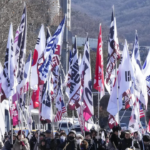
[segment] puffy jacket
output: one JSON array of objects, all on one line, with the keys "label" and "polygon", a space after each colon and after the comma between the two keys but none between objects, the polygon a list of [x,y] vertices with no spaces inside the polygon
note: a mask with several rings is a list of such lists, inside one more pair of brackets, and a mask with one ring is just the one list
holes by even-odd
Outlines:
[{"label": "puffy jacket", "polygon": [[[13,150],[20,150],[20,145],[22,148],[22,150],[30,150],[30,147],[27,139],[25,138],[21,140],[21,141],[17,139],[16,140],[13,146]],[[25,143],[24,144],[24,146],[21,145],[21,142]]]}]

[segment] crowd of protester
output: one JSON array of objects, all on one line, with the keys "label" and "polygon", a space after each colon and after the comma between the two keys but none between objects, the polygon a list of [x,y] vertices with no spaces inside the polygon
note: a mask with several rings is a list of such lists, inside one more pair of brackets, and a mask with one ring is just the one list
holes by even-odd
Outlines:
[{"label": "crowd of protester", "polygon": [[57,131],[54,135],[49,129],[48,131],[39,133],[39,131],[35,131],[30,138],[25,136],[25,133],[20,131],[16,134],[13,130],[13,145],[12,142],[11,137],[11,132],[10,130],[8,134],[6,134],[4,140],[0,142],[0,149],[3,150],[21,150],[19,149],[26,150],[125,150],[129,149],[142,150],[150,150],[150,137],[148,134],[144,135],[142,135],[137,131],[131,134],[130,130],[122,131],[121,130],[120,126],[116,126],[109,132],[102,129],[101,129],[99,133],[95,130],[93,129],[92,128],[90,132],[85,132],[84,135],[78,134],[73,130],[70,131],[68,135],[66,135],[65,131],[61,130],[62,131]]}]

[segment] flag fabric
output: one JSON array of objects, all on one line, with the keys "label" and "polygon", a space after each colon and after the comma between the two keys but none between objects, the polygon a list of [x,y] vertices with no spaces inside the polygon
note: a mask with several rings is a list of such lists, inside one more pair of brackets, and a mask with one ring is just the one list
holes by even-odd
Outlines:
[{"label": "flag fabric", "polygon": [[126,40],[125,39],[125,43],[122,55],[123,57],[122,61],[119,67],[119,77],[118,77],[120,81],[119,90],[119,96],[123,96],[121,95],[132,87],[132,79],[134,75],[133,70],[132,64],[129,53],[128,49],[128,45]]},{"label": "flag fabric", "polygon": [[115,67],[114,69],[117,60],[120,58],[119,45],[117,34],[116,18],[114,16],[114,12],[112,12],[111,23],[110,27],[110,31],[108,45],[108,57],[106,71],[105,82],[105,86],[109,93],[113,92],[110,90],[112,90],[111,88],[114,83],[114,79],[115,77],[114,75],[115,71]]},{"label": "flag fabric", "polygon": [[24,2],[24,7],[22,16],[21,21],[19,28],[19,33],[17,47],[16,53],[18,54],[19,52],[18,59],[19,57],[18,62],[18,66],[17,79],[19,85],[22,81],[24,77],[24,67],[25,63],[26,47],[27,31],[27,17],[26,6]]},{"label": "flag fabric", "polygon": [[50,89],[49,84],[49,80],[47,80],[47,81],[43,86],[42,95],[41,110],[40,114],[41,118],[41,120],[46,120],[47,122],[51,122],[52,120],[52,107],[51,98],[49,92],[49,87]]},{"label": "flag fabric", "polygon": [[139,102],[137,98],[133,106],[131,116],[129,120],[129,124],[128,127],[130,131],[131,129],[132,134],[135,130],[136,131],[140,130],[140,119],[139,106]]},{"label": "flag fabric", "polygon": [[118,123],[113,115],[109,114],[108,121],[109,128],[111,129],[115,126],[119,124]]},{"label": "flag fabric", "polygon": [[145,117],[145,115],[141,102],[139,100],[139,110],[140,118]]},{"label": "flag fabric", "polygon": [[14,95],[16,91],[15,84],[15,77],[14,72],[15,68],[14,61],[14,54],[13,43],[14,45],[13,36],[13,27],[11,23],[8,36],[7,47],[6,52],[4,65],[2,79],[2,88],[4,92],[8,99],[12,97]]},{"label": "flag fabric", "polygon": [[34,54],[33,53],[33,58],[31,70],[31,76],[30,83],[31,89],[36,90],[38,89],[39,79],[38,65],[38,61],[40,57],[41,57],[44,52],[46,39],[45,36],[44,25],[42,25],[39,33],[35,47]]},{"label": "flag fabric", "polygon": [[146,106],[147,109],[148,98],[147,91],[147,87],[145,78],[142,77],[144,76],[139,66],[136,62],[136,60],[134,56],[134,54],[133,52],[132,61],[133,71],[134,75],[132,81],[133,79],[133,87],[134,91],[133,92],[135,93],[133,93],[141,102],[142,103]]},{"label": "flag fabric", "polygon": [[67,111],[64,103],[63,90],[62,91],[61,79],[59,75],[58,91],[58,93],[56,97],[56,105],[57,111],[56,115],[54,119],[54,122],[57,122],[61,120],[62,116],[62,114],[63,114]]},{"label": "flag fabric", "polygon": [[149,120],[147,128],[147,132],[150,133],[150,120]]},{"label": "flag fabric", "polygon": [[19,86],[20,86],[19,90],[20,88],[19,94],[21,95],[27,93],[27,92],[29,89],[29,82],[30,76],[31,64],[31,60],[32,52],[30,51],[29,55],[26,61],[26,63],[24,69],[24,74],[23,78],[24,76],[23,80]]},{"label": "flag fabric", "polygon": [[100,29],[98,39],[97,50],[96,63],[95,70],[94,85],[94,89],[98,90],[100,92],[100,96],[101,98],[105,95],[104,84],[104,78],[103,63],[103,59],[102,44],[102,31],[101,26],[100,24]]},{"label": "flag fabric", "polygon": [[40,66],[39,71],[39,76],[43,84],[46,82],[48,74],[50,67],[50,66],[52,59],[52,55],[54,54],[57,47],[58,43],[60,43],[60,48],[61,50],[63,39],[63,35],[65,23],[66,17],[65,17],[60,24],[57,29],[55,33],[50,41],[47,45],[44,52],[44,57],[45,59],[42,65]]},{"label": "flag fabric", "polygon": [[84,53],[81,65],[82,70],[81,81],[83,91],[82,96],[82,100],[84,104],[83,109],[84,107],[83,111],[83,115],[86,122],[93,114],[93,103],[92,86],[92,80],[91,73],[90,56],[90,50],[88,38],[87,39],[85,43],[84,49]]},{"label": "flag fabric", "polygon": [[33,91],[30,102],[30,109],[34,109],[39,107],[39,102],[40,104],[39,99],[39,95],[40,89],[39,86],[37,90],[33,90]]},{"label": "flag fabric", "polygon": [[55,53],[52,57],[51,69],[50,82],[50,92],[52,100],[53,101],[54,101],[57,95],[58,91],[59,76],[60,75],[59,71],[60,73],[59,64],[60,64],[59,60],[58,55],[55,55]]},{"label": "flag fabric", "polygon": [[150,51],[149,51],[146,59],[144,63],[142,69],[143,67],[142,72],[145,78],[147,86],[147,93],[150,97],[150,73],[149,69],[150,65]]},{"label": "flag fabric", "polygon": [[69,109],[74,110],[76,106],[77,107],[78,107],[78,103],[80,99],[80,94],[81,82],[79,69],[78,54],[77,48],[76,45],[76,37],[75,39],[74,46],[73,48],[71,61],[70,66],[70,68],[69,72],[68,77],[70,77],[70,80],[67,81],[70,83],[67,83],[67,86],[69,101],[68,103]]},{"label": "flag fabric", "polygon": [[10,110],[10,117],[12,114],[13,118],[13,126],[14,126],[18,125],[19,121],[18,116],[18,112],[16,102],[13,102],[13,107],[12,105],[13,109],[12,107],[13,110]]},{"label": "flag fabric", "polygon": [[133,58],[137,61],[136,62],[140,68],[141,69],[142,69],[141,64],[140,54],[139,49],[139,44],[137,31],[136,30],[135,41],[133,51],[132,57],[135,57]]}]

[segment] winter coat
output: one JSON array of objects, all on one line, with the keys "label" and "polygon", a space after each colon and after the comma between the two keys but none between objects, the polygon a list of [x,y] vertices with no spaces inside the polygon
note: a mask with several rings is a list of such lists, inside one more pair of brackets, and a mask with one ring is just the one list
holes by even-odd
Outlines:
[{"label": "winter coat", "polygon": [[60,139],[53,139],[51,140],[50,149],[53,150],[59,150],[60,143],[61,145]]},{"label": "winter coat", "polygon": [[122,142],[122,150],[126,150],[124,149],[128,148],[132,147],[132,139],[130,138],[128,139],[124,139]]},{"label": "winter coat", "polygon": [[106,150],[106,142],[101,139],[99,139],[98,142],[98,150]]},{"label": "winter coat", "polygon": [[116,150],[116,149],[112,142],[110,141],[109,141],[107,149],[110,150]]},{"label": "winter coat", "polygon": [[63,142],[60,138],[60,141],[59,150],[63,150],[67,142],[66,140],[64,141]]},{"label": "winter coat", "polygon": [[133,139],[133,143],[132,141],[133,145],[133,147],[137,149],[135,150],[142,150],[143,148],[143,146],[142,141],[140,141]]},{"label": "winter coat", "polygon": [[50,138],[46,138],[46,149],[44,150],[50,150],[51,140]]},{"label": "winter coat", "polygon": [[30,142],[30,150],[34,150],[35,145],[37,141],[36,137],[34,136],[30,139],[29,144]]},{"label": "winter coat", "polygon": [[69,140],[67,141],[65,146],[64,149],[65,150],[77,150],[77,141],[75,139],[71,141]]},{"label": "winter coat", "polygon": [[[20,146],[22,146],[22,149],[23,150],[30,150],[30,147],[27,139],[25,138],[21,140],[21,141],[17,139],[16,140],[13,146],[13,150],[20,150]],[[23,146],[21,144],[22,141],[25,145],[26,146]]]},{"label": "winter coat", "polygon": [[88,142],[88,150],[97,150],[96,144],[95,144],[94,140],[90,139],[92,140],[88,140],[84,139]]},{"label": "winter coat", "polygon": [[13,146],[10,141],[11,140],[7,140],[4,144],[4,148],[7,150],[11,150],[11,149]]}]

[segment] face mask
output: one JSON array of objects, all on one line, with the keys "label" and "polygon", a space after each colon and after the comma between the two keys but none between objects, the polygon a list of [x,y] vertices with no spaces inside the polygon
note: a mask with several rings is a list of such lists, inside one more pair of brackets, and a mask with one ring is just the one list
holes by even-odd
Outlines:
[{"label": "face mask", "polygon": [[79,144],[80,145],[82,141],[82,139],[77,139],[77,144]]},{"label": "face mask", "polygon": [[65,141],[65,136],[61,136],[60,139],[63,139],[61,140]]},{"label": "face mask", "polygon": [[69,138],[70,140],[74,140],[75,137],[70,136]]}]

